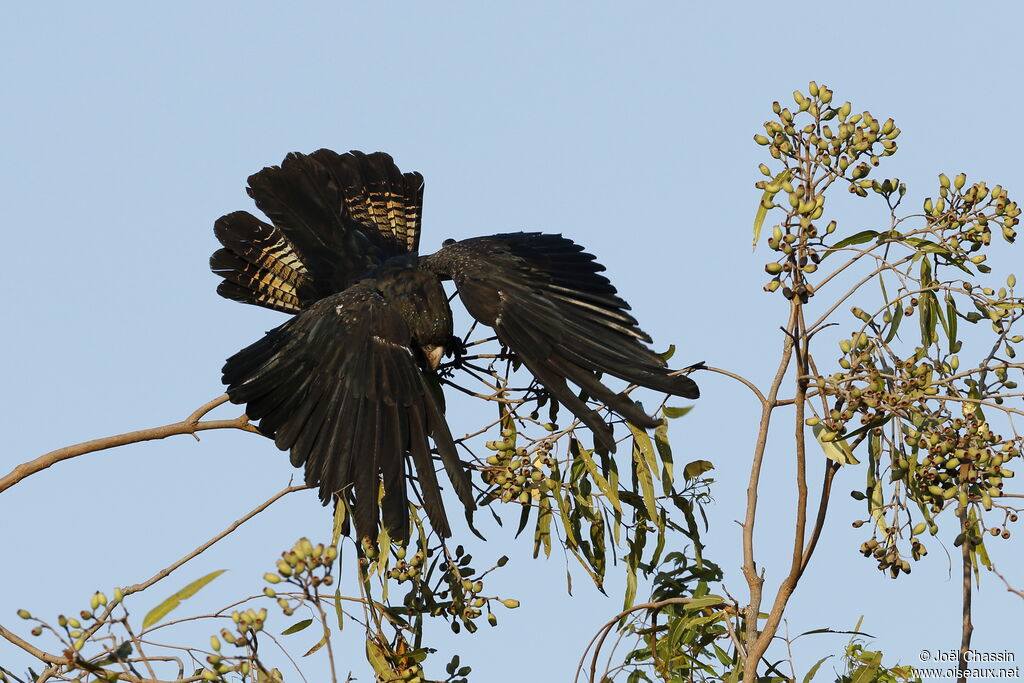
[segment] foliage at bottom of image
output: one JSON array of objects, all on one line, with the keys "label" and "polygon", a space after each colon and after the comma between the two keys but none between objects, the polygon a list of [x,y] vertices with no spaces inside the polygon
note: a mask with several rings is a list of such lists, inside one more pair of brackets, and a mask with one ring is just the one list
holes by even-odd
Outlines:
[{"label": "foliage at bottom of image", "polygon": [[[331,681],[347,680],[370,666],[377,681],[465,683],[473,672],[470,659],[449,653],[443,658],[430,644],[431,628],[440,623],[455,633],[472,634],[483,626],[498,627],[502,613],[519,607],[519,599],[489,591],[490,575],[507,566],[507,555],[483,561],[464,548],[434,534],[417,506],[410,504],[411,540],[398,544],[382,529],[376,539],[347,537],[347,505],[337,504],[331,539],[318,543],[303,537],[280,555],[262,575],[263,585],[213,611],[190,613],[185,605],[223,573],[223,569],[204,574],[140,615],[141,594],[189,562],[198,564],[203,551],[238,527],[239,522],[145,582],[93,595],[87,608],[49,619],[19,610],[38,646],[4,630],[43,665],[20,673],[0,667],[4,679],[20,683],[51,680],[110,681],[230,681],[265,683],[301,680],[305,670],[329,669]],[[479,446],[486,455],[475,459],[483,482],[479,500],[499,524],[510,510],[518,513],[517,536],[533,531],[523,551],[547,558],[557,549],[602,592],[609,568],[620,568],[626,578],[625,608],[633,608],[641,577],[661,577],[662,591],[695,591],[684,584],[699,576],[705,579],[695,597],[720,575],[718,568],[669,549],[687,538],[699,552],[698,518],[709,497],[708,461],[693,461],[683,467],[678,482],[667,432],[670,420],[684,416],[689,409],[662,406],[663,422],[652,435],[635,428],[625,430],[624,444],[632,455],[620,481],[620,465],[605,449],[589,449],[577,438],[575,422],[559,430],[557,405],[548,406],[548,423],[539,423],[536,409],[547,397],[533,395],[533,410],[522,410],[527,401],[499,403],[499,416],[491,426],[500,436]],[[342,630],[354,628],[362,633],[363,651],[353,656],[348,633],[344,652],[335,647]],[[239,521],[247,522],[282,496],[307,488],[299,486],[280,492]],[[195,645],[196,629],[206,629],[206,644]]]}]

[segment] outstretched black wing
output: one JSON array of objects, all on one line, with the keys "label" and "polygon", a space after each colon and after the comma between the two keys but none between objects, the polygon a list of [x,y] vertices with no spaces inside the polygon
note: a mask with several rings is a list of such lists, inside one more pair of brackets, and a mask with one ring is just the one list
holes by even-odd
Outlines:
[{"label": "outstretched black wing", "polygon": [[444,537],[450,534],[427,438],[432,437],[454,488],[468,510],[475,508],[471,487],[446,424],[435,381],[418,366],[409,327],[400,314],[371,286],[359,283],[340,293],[321,300],[227,360],[222,378],[234,403],[247,403],[247,413],[281,450],[291,450],[291,464],[304,468],[306,483],[320,485],[320,499],[327,505],[335,494],[349,498],[358,535],[376,538],[378,515],[378,487],[383,482],[384,496],[380,504],[382,519],[392,538],[408,539],[409,517],[406,483],[406,457],[410,455],[425,507],[435,530]]},{"label": "outstretched black wing", "polygon": [[356,151],[340,154],[323,148],[311,154],[290,153],[279,166],[268,167],[250,176],[248,192],[260,209],[271,219],[273,226],[242,210],[222,217],[215,223],[215,234],[224,246],[211,257],[211,269],[225,279],[217,289],[223,297],[287,312],[298,312],[322,297],[344,290],[360,276],[394,256],[417,251],[424,181],[419,173],[401,173],[387,153],[364,154]]},{"label": "outstretched black wing", "polygon": [[638,427],[650,428],[659,424],[624,394],[616,393],[601,383],[597,373],[607,373],[635,384],[687,398],[698,398],[699,388],[689,377],[669,374],[664,361],[643,343],[651,341],[627,312],[630,306],[616,294],[614,286],[599,272],[605,269],[582,247],[559,235],[535,233],[515,233],[475,238],[449,244],[440,251],[421,260],[423,266],[456,283],[460,298],[473,318],[494,328],[500,341],[517,354],[530,372],[548,389],[555,398],[582,420],[609,451],[616,448],[610,427],[567,386],[567,379]]}]

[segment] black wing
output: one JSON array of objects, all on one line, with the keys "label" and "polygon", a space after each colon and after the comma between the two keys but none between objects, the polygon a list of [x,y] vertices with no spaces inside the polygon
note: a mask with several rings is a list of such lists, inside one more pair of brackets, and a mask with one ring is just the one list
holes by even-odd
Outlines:
[{"label": "black wing", "polygon": [[304,468],[306,483],[320,486],[320,499],[327,505],[335,494],[349,498],[358,535],[376,538],[379,483],[383,483],[385,493],[380,506],[383,523],[393,539],[408,540],[409,516],[406,488],[406,455],[411,459],[426,510],[435,530],[444,537],[451,534],[443,506],[427,439],[432,437],[456,492],[468,510],[475,508],[470,483],[457,454],[433,381],[417,364],[408,327],[402,317],[371,287],[360,284],[318,302],[227,360],[222,375],[233,403],[247,403],[247,413],[281,450],[291,450],[291,464]]},{"label": "black wing", "polygon": [[660,424],[624,394],[616,393],[601,383],[597,373],[608,373],[634,384],[687,398],[698,398],[698,386],[687,376],[671,375],[664,361],[643,343],[651,341],[627,312],[630,306],[616,294],[614,286],[598,272],[605,270],[584,248],[561,236],[537,233],[515,233],[469,239],[451,244],[420,261],[443,278],[454,280],[464,305],[475,319],[494,328],[500,341],[518,355],[527,368],[557,399],[583,421],[609,450],[615,450],[611,428],[572,391],[567,379],[638,427],[649,428]]},{"label": "black wing", "polygon": [[268,167],[250,176],[248,192],[260,209],[272,220],[272,226],[241,210],[222,217],[215,223],[215,234],[224,246],[211,257],[211,269],[225,279],[217,289],[223,297],[287,312],[298,312],[321,298],[345,289],[362,275],[393,256],[417,251],[423,191],[423,177],[417,173],[401,173],[389,155],[382,153],[365,154],[355,151],[340,155],[324,148],[311,154],[290,153],[279,166]]}]

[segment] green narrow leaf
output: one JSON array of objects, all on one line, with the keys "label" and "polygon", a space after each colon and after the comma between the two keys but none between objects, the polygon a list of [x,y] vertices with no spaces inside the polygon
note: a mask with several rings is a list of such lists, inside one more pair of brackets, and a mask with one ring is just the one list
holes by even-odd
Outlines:
[{"label": "green narrow leaf", "polygon": [[613,518],[613,522],[611,527],[614,546],[618,547],[621,541],[622,517],[622,513],[618,511],[612,510]]},{"label": "green narrow leaf", "polygon": [[335,609],[339,632],[343,631],[344,615],[342,605],[342,597],[340,591],[340,583],[334,594],[335,600]]},{"label": "green narrow leaf", "polygon": [[703,545],[700,540],[699,528],[694,514],[692,502],[678,495],[672,497],[673,502],[680,511],[684,514],[684,518],[687,524],[687,529],[686,534],[693,542],[695,559],[698,567],[703,566],[703,559],[702,555]]},{"label": "green narrow leaf", "polygon": [[865,655],[862,660],[866,664],[856,670],[855,674],[852,678],[851,683],[871,683],[881,665],[882,656],[880,652],[865,653]]},{"label": "green narrow leaf", "polygon": [[165,600],[147,613],[143,621],[143,630],[155,624],[180,605],[180,601],[190,598],[205,586],[227,570],[217,570],[194,581]]},{"label": "green narrow leaf", "polygon": [[670,495],[673,487],[674,477],[674,463],[670,443],[668,439],[668,428],[667,421],[662,421],[660,425],[655,428],[655,444],[663,466],[662,471],[662,479],[664,496]]},{"label": "green narrow leaf", "polygon": [[839,439],[831,441],[823,441],[821,435],[824,430],[824,426],[820,423],[813,426],[812,430],[816,439],[825,455],[829,459],[841,465],[855,465],[859,464],[859,460],[854,456],[851,449],[845,439]]},{"label": "green narrow leaf", "polygon": [[321,640],[306,652],[302,657],[307,657],[313,654],[323,647],[327,642],[327,635],[324,635]]},{"label": "green narrow leaf", "polygon": [[[778,191],[774,192],[765,190],[759,202],[753,225],[753,241],[752,248],[756,249],[764,222],[766,218],[768,210],[764,203],[772,201]],[[791,179],[792,175],[790,169],[785,169],[774,177],[773,182],[781,183]]]},{"label": "green narrow leaf", "polygon": [[802,683],[809,683],[813,679],[821,665],[828,659],[832,657],[832,655],[828,655],[819,660],[812,666],[803,679]]},{"label": "green narrow leaf", "polygon": [[931,345],[935,336],[935,332],[937,325],[937,314],[939,310],[937,299],[933,292],[924,292],[921,296],[920,314],[922,342],[922,347],[927,347]]},{"label": "green narrow leaf", "polygon": [[948,324],[947,332],[949,343],[949,352],[954,353],[957,347],[957,327],[958,323],[956,306],[952,296],[947,297],[947,303],[946,307]]},{"label": "green narrow leaf", "polygon": [[502,431],[506,430],[510,430],[514,433],[511,436],[502,438],[508,438],[514,442],[517,440],[517,427],[513,416],[508,407],[508,403],[499,403],[499,414]]},{"label": "green narrow leaf", "polygon": [[371,638],[367,638],[366,643],[366,656],[374,671],[382,680],[392,680],[395,673],[390,665],[387,651],[375,640]]},{"label": "green narrow leaf", "polygon": [[710,607],[722,605],[726,601],[720,596],[711,594],[693,599],[683,605],[684,609],[688,611],[702,609],[706,607]]},{"label": "green narrow leaf", "polygon": [[[636,558],[631,555],[627,559],[627,581],[624,599],[623,611],[628,610],[634,603],[637,590]],[[624,614],[623,620],[626,618]]]},{"label": "green narrow leaf", "polygon": [[836,634],[853,635],[864,636],[871,639],[875,638],[870,634],[861,631],[851,630],[840,630],[824,627],[820,628],[814,629],[801,633],[799,637],[814,634],[825,634],[823,633]]},{"label": "green narrow leaf", "polygon": [[[976,548],[975,550],[981,565],[989,569],[993,568],[985,546],[984,541],[982,541]],[[976,572],[976,580],[977,578],[977,570]]]},{"label": "green narrow leaf", "polygon": [[938,254],[948,256],[952,253],[948,249],[936,243],[920,238],[908,238],[903,238],[906,243],[914,247],[917,251],[927,253]]},{"label": "green narrow leaf", "polygon": [[932,271],[931,262],[929,258],[926,257],[921,259],[920,274],[921,283],[923,287],[928,287],[932,279]]},{"label": "green narrow leaf", "polygon": [[550,529],[552,517],[551,505],[549,497],[545,497],[540,500],[538,517],[537,519],[534,543],[533,558],[538,557],[541,547],[543,547],[545,556],[550,558],[551,546],[551,538]]},{"label": "green narrow leaf", "polygon": [[918,312],[918,318],[920,333],[921,344],[924,348],[930,346],[931,342],[929,330],[931,311],[928,298],[926,293],[923,293],[919,301]]},{"label": "green narrow leaf", "polygon": [[602,583],[605,575],[606,561],[606,553],[605,534],[606,528],[604,520],[598,511],[596,518],[592,523],[590,529],[590,538],[593,549],[592,557],[593,561],[593,565],[599,579]]},{"label": "green narrow leaf", "polygon": [[822,259],[836,251],[849,246],[853,246],[865,243],[879,236],[880,232],[872,230],[864,230],[841,240],[837,242],[822,254]]},{"label": "green narrow leaf", "polygon": [[574,439],[571,443],[571,450],[583,461],[590,476],[604,495],[608,498],[614,509],[621,512],[621,506],[617,491],[610,486],[608,482],[599,472],[591,456],[592,451],[586,449]]},{"label": "green narrow leaf", "polygon": [[570,548],[577,546],[576,535],[573,530],[573,526],[570,520],[569,512],[569,505],[566,500],[562,495],[561,486],[554,487],[551,492],[556,501],[564,530],[566,534],[566,541]]},{"label": "green narrow leaf", "polygon": [[946,336],[949,338],[950,330],[943,307],[938,302],[937,297],[934,297],[934,313]]},{"label": "green narrow leaf", "polygon": [[[589,562],[574,548],[570,547],[570,551],[575,556],[579,563],[589,575],[597,587],[602,587],[603,583],[600,577],[592,570]],[[571,578],[568,574],[570,582],[570,594],[571,592]]]},{"label": "green narrow leaf", "polygon": [[[618,496],[619,489],[619,476],[615,460],[606,454],[602,454],[602,457],[604,468],[608,473],[607,479],[611,490],[615,491]],[[614,511],[617,516],[621,517],[621,509],[615,509]]]},{"label": "green narrow leaf", "polygon": [[711,623],[720,622],[725,619],[725,615],[724,611],[717,611],[712,614],[700,617],[696,617],[690,620],[690,624],[696,627],[704,626]]},{"label": "green narrow leaf", "polygon": [[387,566],[390,557],[391,539],[386,527],[382,527],[379,532],[377,541],[378,543],[379,553],[376,564],[376,573],[383,575]]},{"label": "green narrow leaf", "polygon": [[680,648],[680,643],[685,631],[694,631],[693,624],[694,620],[686,618],[677,618],[671,622],[667,633],[664,639],[664,648],[669,652],[677,652]]},{"label": "green narrow leaf", "polygon": [[895,337],[899,328],[900,324],[905,316],[901,301],[897,301],[895,307],[890,329],[884,340],[886,344],[890,343]]},{"label": "green narrow leaf", "polygon": [[877,479],[871,486],[868,501],[868,506],[869,514],[876,523],[880,531],[884,533],[888,526],[887,522],[884,516],[884,500],[881,483]]},{"label": "green narrow leaf", "polygon": [[656,498],[653,486],[653,480],[647,459],[640,453],[640,449],[634,441],[633,453],[635,474],[640,487],[645,508],[649,519],[653,521],[658,519],[656,503]]},{"label": "green narrow leaf", "polygon": [[[965,415],[972,415],[980,422],[986,422],[984,414],[980,403],[964,403],[962,410]],[[973,399],[981,401],[981,396],[976,382],[972,382],[969,387],[968,396]]]},{"label": "green narrow leaf", "polygon": [[333,545],[337,548],[346,517],[347,507],[347,502],[339,496],[335,498],[335,509],[333,523],[332,541],[331,545]]},{"label": "green narrow leaf", "polygon": [[757,243],[758,243],[763,225],[767,215],[768,210],[764,202],[771,201],[775,195],[775,193],[764,191],[759,202],[753,225],[753,239],[752,248],[756,250]]},{"label": "green narrow leaf", "polygon": [[659,469],[654,447],[650,438],[645,431],[627,423],[628,426],[634,437],[634,441],[644,457],[651,472],[656,479],[660,479]]},{"label": "green narrow leaf", "polygon": [[520,516],[519,524],[517,530],[514,535],[517,538],[525,528],[529,520],[530,513],[532,509],[532,505],[523,505]]},{"label": "green narrow leaf", "polygon": [[299,621],[282,631],[280,635],[289,635],[303,630],[311,625],[313,620],[311,618]]},{"label": "green narrow leaf", "polygon": [[[667,511],[662,508],[660,517],[657,524],[658,531],[655,549],[651,556],[650,563],[651,566],[656,566],[659,564],[662,552],[664,551],[666,539],[666,525]],[[700,563],[699,556],[699,550],[700,542],[694,544],[699,548],[695,553],[698,557],[698,564]]]},{"label": "green narrow leaf", "polygon": [[674,407],[665,405],[662,409],[664,416],[671,419],[679,418],[684,416],[692,410],[694,406],[678,407]]}]

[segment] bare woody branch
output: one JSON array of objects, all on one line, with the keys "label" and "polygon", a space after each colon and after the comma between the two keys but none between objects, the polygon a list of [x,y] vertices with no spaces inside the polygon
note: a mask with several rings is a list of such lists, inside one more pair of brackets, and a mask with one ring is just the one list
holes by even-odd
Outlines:
[{"label": "bare woody branch", "polygon": [[0,493],[30,476],[48,468],[59,462],[90,453],[141,442],[162,439],[172,436],[187,434],[195,435],[199,431],[219,429],[235,429],[256,433],[260,433],[244,414],[234,419],[201,421],[202,417],[217,407],[228,401],[228,395],[224,394],[200,407],[182,421],[158,427],[146,429],[100,438],[61,448],[50,452],[15,467],[11,472],[0,479]]}]

